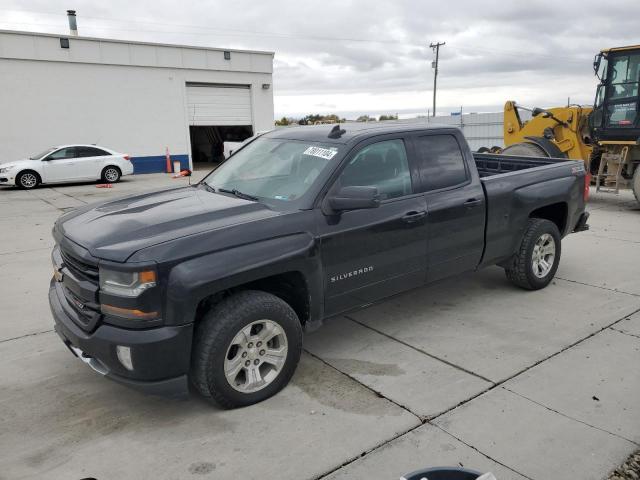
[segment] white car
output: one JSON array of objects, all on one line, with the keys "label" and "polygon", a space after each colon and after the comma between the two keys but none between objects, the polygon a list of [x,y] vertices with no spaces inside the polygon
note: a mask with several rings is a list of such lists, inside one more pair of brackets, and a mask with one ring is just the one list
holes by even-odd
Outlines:
[{"label": "white car", "polygon": [[15,185],[21,188],[30,189],[42,184],[89,181],[101,180],[106,183],[114,183],[120,180],[121,176],[133,174],[133,166],[128,155],[119,153],[112,150],[94,145],[63,145],[48,149],[27,159],[0,164],[0,185]]}]

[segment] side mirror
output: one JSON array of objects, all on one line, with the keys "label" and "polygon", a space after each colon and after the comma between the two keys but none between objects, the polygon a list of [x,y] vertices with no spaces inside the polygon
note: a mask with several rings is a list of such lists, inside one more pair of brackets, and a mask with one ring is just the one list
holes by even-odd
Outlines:
[{"label": "side mirror", "polygon": [[341,188],[337,193],[328,198],[329,205],[333,211],[338,212],[351,210],[377,208],[380,204],[380,200],[376,186],[350,186]]}]

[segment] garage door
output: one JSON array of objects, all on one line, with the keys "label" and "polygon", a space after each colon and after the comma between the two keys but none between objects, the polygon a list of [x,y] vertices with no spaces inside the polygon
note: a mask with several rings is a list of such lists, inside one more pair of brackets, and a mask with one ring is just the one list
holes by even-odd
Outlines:
[{"label": "garage door", "polygon": [[189,125],[215,126],[252,125],[252,120],[250,86],[197,84],[187,84],[187,100]]}]

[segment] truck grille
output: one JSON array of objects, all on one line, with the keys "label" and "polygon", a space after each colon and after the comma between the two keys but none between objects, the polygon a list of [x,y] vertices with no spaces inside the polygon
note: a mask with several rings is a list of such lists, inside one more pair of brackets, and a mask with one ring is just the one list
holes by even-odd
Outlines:
[{"label": "truck grille", "polygon": [[[98,269],[97,264],[92,264],[68,251],[58,247],[60,254],[57,261],[62,262],[59,266],[64,274],[59,292],[63,295],[66,301],[64,306],[70,318],[82,329],[86,331],[94,331],[101,319],[101,315],[98,294]],[[57,257],[54,253],[54,262]]]},{"label": "truck grille", "polygon": [[98,281],[98,270],[97,266],[91,265],[77,258],[72,256],[66,252],[61,250],[61,255],[64,265],[75,273],[79,274],[90,279]]}]

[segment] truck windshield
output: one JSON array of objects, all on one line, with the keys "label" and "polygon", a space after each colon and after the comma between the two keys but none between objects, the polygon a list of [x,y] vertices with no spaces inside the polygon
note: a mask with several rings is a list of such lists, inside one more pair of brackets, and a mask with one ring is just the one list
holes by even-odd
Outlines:
[{"label": "truck windshield", "polygon": [[235,191],[261,199],[270,199],[290,202],[300,198],[305,194],[329,162],[338,152],[340,147],[312,142],[260,137],[233,155],[218,168],[208,175],[203,182],[217,190]]}]

